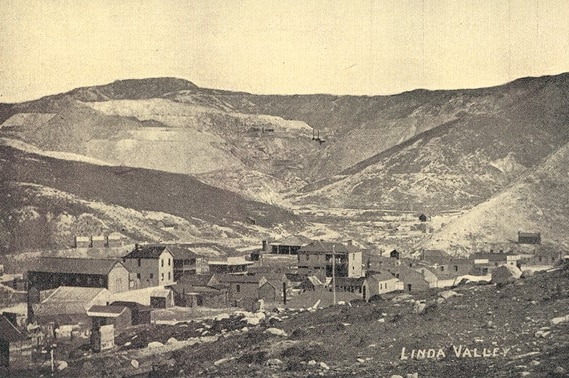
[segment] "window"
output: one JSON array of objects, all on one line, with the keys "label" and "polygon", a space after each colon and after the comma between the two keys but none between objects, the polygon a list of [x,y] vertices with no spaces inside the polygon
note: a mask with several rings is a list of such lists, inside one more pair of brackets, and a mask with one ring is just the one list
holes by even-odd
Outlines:
[{"label": "window", "polygon": [[380,285],[380,290],[383,289],[383,286],[381,282]]},{"label": "window", "polygon": [[458,270],[458,266],[454,266],[454,269],[456,273]]},{"label": "window", "polygon": [[140,279],[141,277],[141,273],[137,273],[136,275],[137,279]]},{"label": "window", "polygon": [[306,256],[306,260],[309,261],[310,259],[310,258],[309,254],[304,255]]},{"label": "window", "polygon": [[171,272],[168,272],[168,280],[171,280]]},{"label": "window", "polygon": [[164,267],[164,259],[161,259],[161,267]]},{"label": "window", "polygon": [[161,281],[164,281],[164,273],[161,273]]},{"label": "window", "polygon": [[240,293],[240,284],[237,284],[236,287],[236,292],[239,293]]},{"label": "window", "polygon": [[138,265],[140,268],[141,264],[141,260],[139,257],[138,259],[137,263],[138,261]]},{"label": "window", "polygon": [[150,279],[153,279],[153,273],[150,273],[149,276]]},{"label": "window", "polygon": [[441,271],[444,271],[444,266],[441,266]]},{"label": "window", "polygon": [[172,259],[168,258],[168,266],[172,265],[171,264],[171,260]]}]

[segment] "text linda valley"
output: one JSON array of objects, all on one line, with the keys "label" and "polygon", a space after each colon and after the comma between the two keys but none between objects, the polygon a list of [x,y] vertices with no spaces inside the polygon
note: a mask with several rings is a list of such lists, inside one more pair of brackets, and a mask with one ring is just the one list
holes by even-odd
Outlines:
[{"label": "text linda valley", "polygon": [[453,345],[451,349],[435,348],[413,349],[409,350],[405,347],[402,348],[400,358],[401,360],[416,359],[437,359],[444,358],[448,356],[459,358],[487,358],[506,357],[510,349],[501,347],[485,348],[478,347],[472,348],[466,347],[462,345],[457,346]]}]

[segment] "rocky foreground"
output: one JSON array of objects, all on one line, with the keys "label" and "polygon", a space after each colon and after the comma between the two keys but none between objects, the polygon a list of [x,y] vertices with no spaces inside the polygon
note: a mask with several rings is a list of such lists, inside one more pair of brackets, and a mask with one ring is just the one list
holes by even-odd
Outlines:
[{"label": "rocky foreground", "polygon": [[[214,319],[186,322],[173,325],[155,325],[135,328],[116,339],[116,349],[100,354],[91,354],[68,360],[66,368],[56,373],[60,376],[130,376],[192,377],[196,376],[239,377],[251,376],[268,377],[352,376],[365,377],[533,377],[569,376],[569,268],[564,268],[520,279],[501,286],[465,284],[451,290],[399,295],[372,303],[361,302],[339,305],[323,309],[278,309],[256,313],[239,312],[219,315]],[[26,371],[20,375],[37,376],[41,371]]]}]

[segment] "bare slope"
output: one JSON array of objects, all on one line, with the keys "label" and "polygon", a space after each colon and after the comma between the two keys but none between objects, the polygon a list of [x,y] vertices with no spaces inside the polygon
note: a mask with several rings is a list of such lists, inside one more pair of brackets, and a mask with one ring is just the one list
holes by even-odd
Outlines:
[{"label": "bare slope", "polygon": [[569,177],[568,173],[569,159],[569,143],[553,154],[542,164],[519,179],[513,184],[492,198],[475,207],[435,234],[423,245],[427,248],[440,248],[457,252],[484,249],[483,242],[503,242],[516,239],[518,231],[541,231],[543,242],[552,244],[559,248],[569,249],[567,218],[569,211]]},{"label": "bare slope", "polygon": [[567,111],[568,84],[566,75],[539,80],[535,78],[527,84],[523,81],[513,83],[500,95],[512,97],[516,100],[495,110],[478,114],[462,114],[459,118],[420,134],[390,149],[361,162],[349,169],[344,170],[341,175],[309,186],[305,189],[308,193],[299,203],[307,203],[318,201],[340,207],[365,207],[395,209],[429,209],[434,211],[469,207],[488,199],[525,172],[533,169],[545,158],[569,141],[569,119]]},{"label": "bare slope", "polygon": [[[21,186],[14,187],[13,183],[33,184],[53,189],[81,200],[96,202],[141,212],[158,212],[181,218],[190,222],[226,228],[227,232],[237,231],[246,232],[247,224],[256,223],[256,227],[293,227],[299,220],[291,213],[280,208],[244,199],[236,194],[207,185],[189,176],[135,168],[102,166],[73,161],[61,160],[28,153],[5,146],[0,146],[0,165],[2,188],[0,192],[4,235],[14,234],[19,220],[13,217],[13,211],[19,211],[35,198],[34,194],[22,195]],[[33,205],[41,210],[31,209],[32,218],[56,217],[66,211],[77,216],[66,200],[53,197],[42,200],[41,206]],[[113,213],[108,209],[100,209],[103,214]],[[160,239],[161,235],[155,235],[149,239]],[[88,206],[84,202],[80,207],[84,208]],[[169,239],[176,239],[175,235],[170,235]],[[5,243],[3,247],[11,247]],[[196,236],[203,236],[196,232]]]}]

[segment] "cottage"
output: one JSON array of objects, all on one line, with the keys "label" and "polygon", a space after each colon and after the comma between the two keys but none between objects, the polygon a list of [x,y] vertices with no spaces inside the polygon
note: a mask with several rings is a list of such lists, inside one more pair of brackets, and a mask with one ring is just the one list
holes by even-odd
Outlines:
[{"label": "cottage", "polygon": [[132,325],[132,315],[129,307],[125,306],[109,305],[95,305],[87,310],[87,314],[90,318],[92,323],[92,329],[99,329],[101,326],[113,324],[114,328],[115,334]]},{"label": "cottage", "polygon": [[92,259],[57,257],[45,257],[40,258],[35,268],[30,269],[27,274],[30,288],[35,287],[39,290],[55,289],[60,286],[90,287],[101,288],[105,288],[114,293],[129,290],[129,272],[121,262],[113,259]]},{"label": "cottage", "polygon": [[320,241],[314,241],[298,250],[298,269],[306,274],[315,275],[321,280],[332,277],[332,267],[335,266],[335,277],[343,277],[358,278],[363,276],[362,261],[362,250],[350,244],[346,245],[339,243],[335,243]]},{"label": "cottage", "polygon": [[110,305],[112,306],[127,307],[130,309],[131,317],[131,325],[147,324],[151,324],[151,307],[147,306],[135,302],[123,301],[113,301]]},{"label": "cottage", "polygon": [[206,275],[187,275],[180,278],[172,288],[174,292],[175,305],[179,306],[192,307],[202,306],[216,308],[228,307],[228,289],[221,286],[217,280],[213,279],[213,274]]},{"label": "cottage", "polygon": [[246,300],[257,300],[259,297],[258,287],[259,288],[262,277],[257,276],[237,275],[226,274],[224,275],[220,274],[213,276],[211,284],[214,286],[224,286],[228,288],[228,296],[229,304],[236,307],[242,306]]},{"label": "cottage", "polygon": [[74,327],[82,329],[88,329],[90,325],[90,321],[87,315],[87,310],[95,305],[106,305],[110,300],[111,294],[109,290],[102,288],[64,287],[60,287],[55,290],[46,298],[38,304],[33,304],[29,307],[33,313],[29,318],[42,325],[46,332],[54,334],[58,326],[65,326]]},{"label": "cottage", "polygon": [[425,278],[422,273],[415,270],[403,264],[395,267],[389,267],[385,269],[401,282],[399,284],[399,289],[403,290],[407,292],[414,292],[428,290],[430,286],[428,281]]},{"label": "cottage", "polygon": [[104,235],[97,235],[91,237],[91,247],[94,248],[105,248],[106,246],[106,239]]},{"label": "cottage", "polygon": [[113,248],[122,247],[124,238],[123,235],[117,232],[113,232],[107,236],[107,245],[109,248]]},{"label": "cottage", "polygon": [[8,319],[3,316],[0,316],[0,366],[9,367],[20,362],[25,363],[30,361],[31,353],[31,345],[28,338],[17,329]]},{"label": "cottage", "polygon": [[164,245],[136,245],[133,251],[122,258],[123,263],[127,269],[131,272],[131,277],[133,277],[133,288],[137,289],[158,286],[170,285],[174,283],[174,275],[173,256],[169,248]]},{"label": "cottage", "polygon": [[158,288],[153,290],[150,296],[150,306],[153,308],[169,308],[174,306],[174,298],[172,289],[162,288]]},{"label": "cottage", "polygon": [[541,244],[541,233],[539,232],[525,232],[519,231],[518,234],[518,243],[521,244]]},{"label": "cottage", "polygon": [[397,278],[388,272],[380,272],[373,274],[366,278],[363,286],[364,292],[364,299],[366,300],[370,298],[375,295],[379,295],[387,293],[396,291],[401,289],[403,283]]}]

